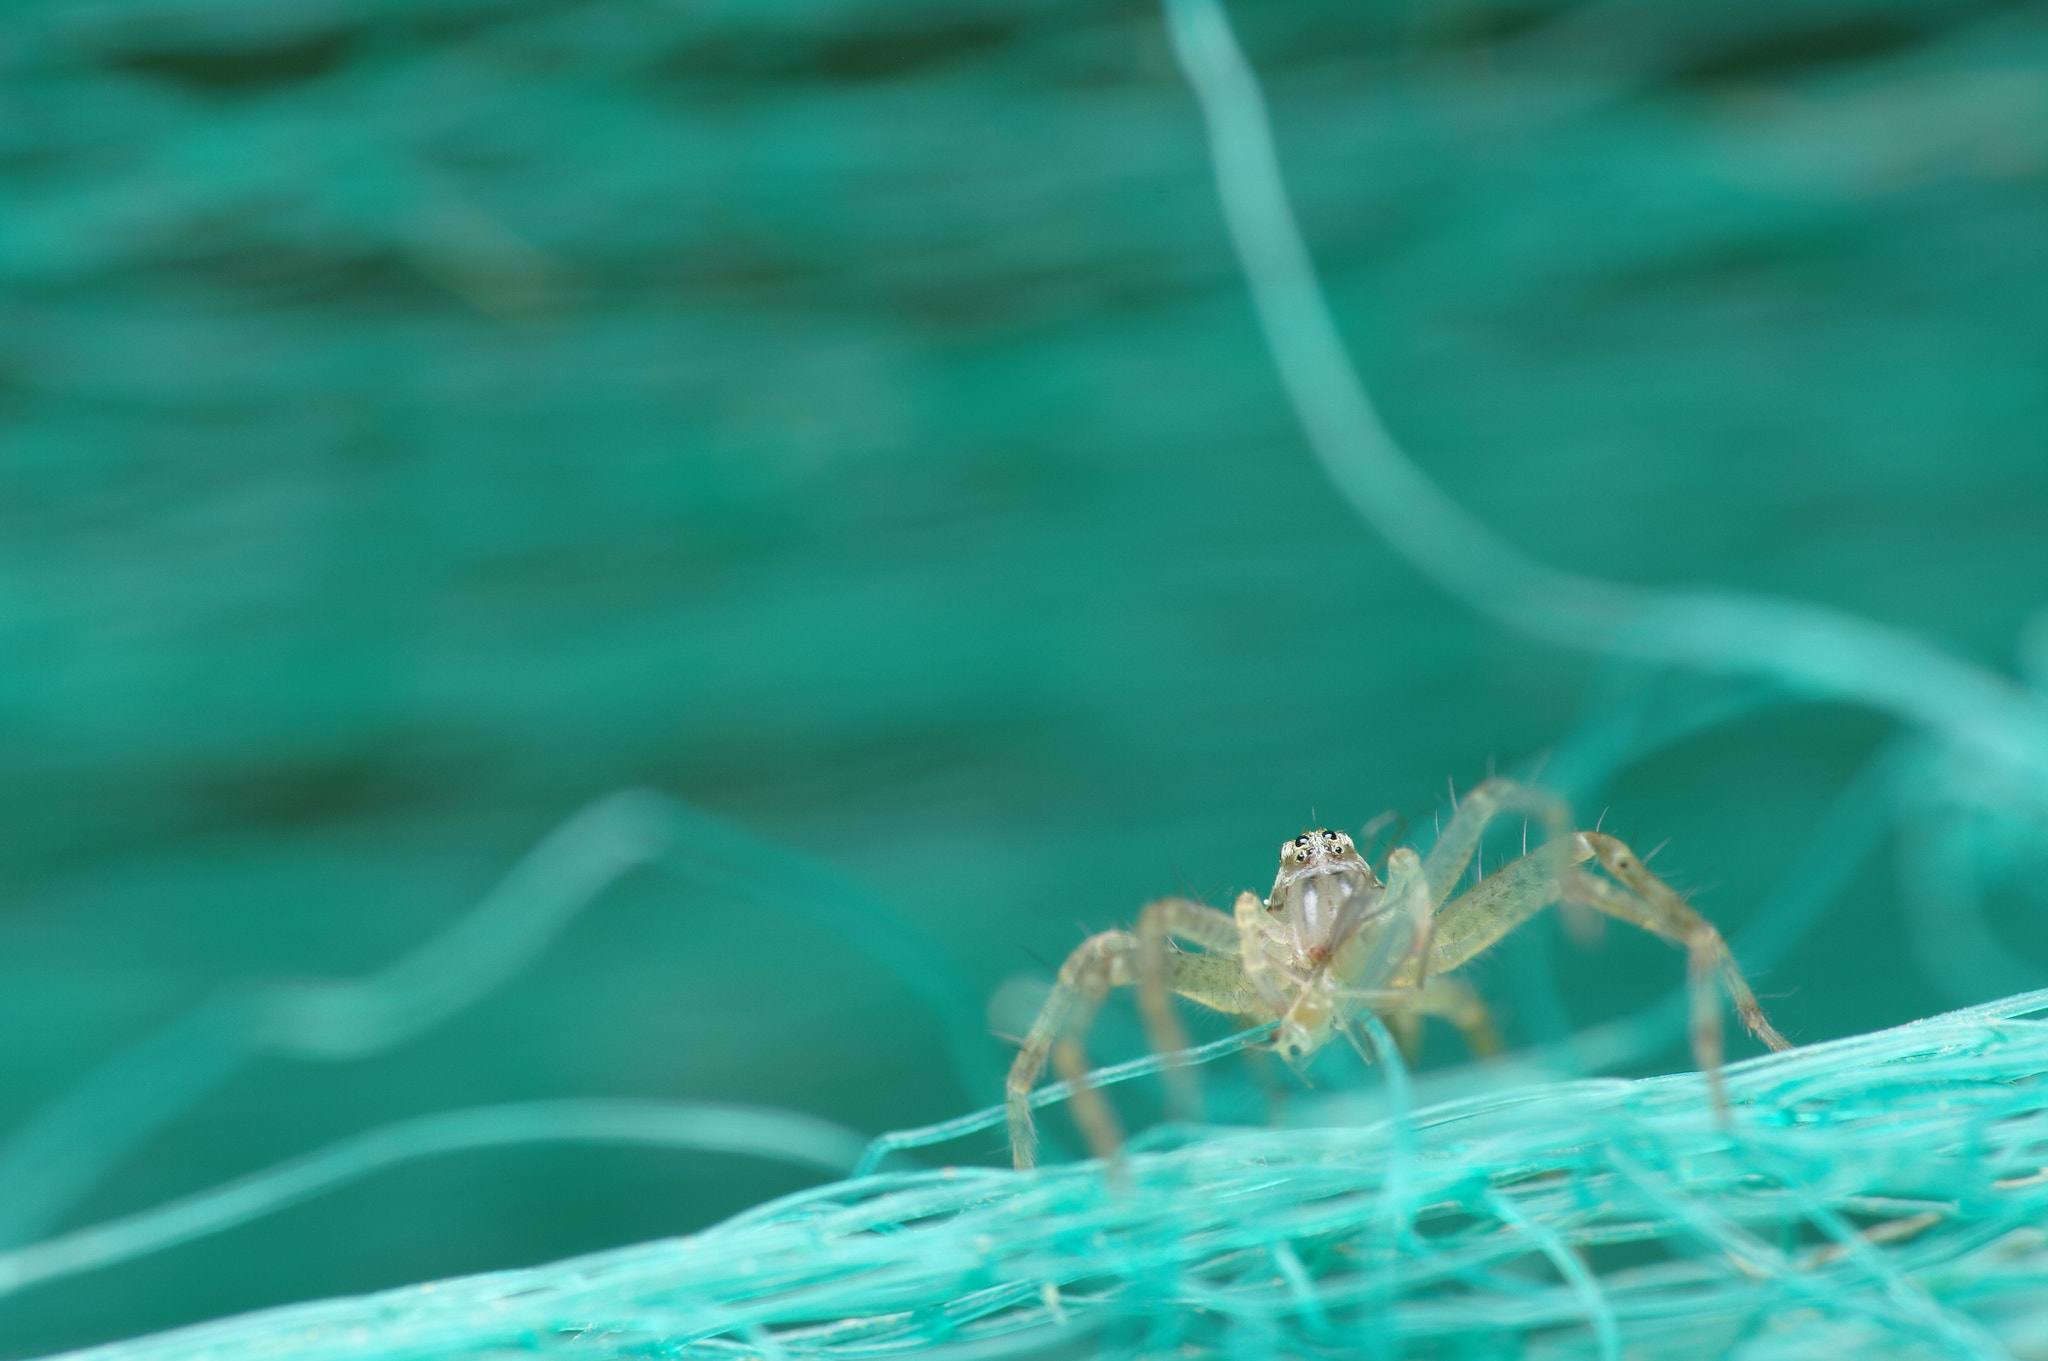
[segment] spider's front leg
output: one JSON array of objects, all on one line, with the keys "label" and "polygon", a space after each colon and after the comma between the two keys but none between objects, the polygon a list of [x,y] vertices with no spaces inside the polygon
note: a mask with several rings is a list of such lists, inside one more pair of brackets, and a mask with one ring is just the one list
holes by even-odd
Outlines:
[{"label": "spider's front leg", "polygon": [[[1575,832],[1521,857],[1483,879],[1438,913],[1430,966],[1433,972],[1447,972],[1463,965],[1550,904],[1563,901],[1586,907],[1652,932],[1688,950],[1692,1013],[1691,1040],[1696,1061],[1707,1078],[1716,1107],[1726,1107],[1721,1077],[1721,1011],[1714,980],[1726,987],[1746,1028],[1773,1050],[1792,1047],[1769,1023],[1717,930],[1618,839],[1599,832]],[[1614,880],[1592,876],[1579,867],[1596,858]]]},{"label": "spider's front leg", "polygon": [[[1168,899],[1148,906],[1140,917],[1141,927],[1154,945],[1132,932],[1110,931],[1089,938],[1070,955],[1013,1062],[1007,1082],[1008,1124],[1015,1167],[1024,1170],[1035,1163],[1036,1139],[1030,1113],[1030,1093],[1049,1057],[1060,1077],[1073,1081],[1089,1070],[1083,1040],[1111,986],[1139,984],[1142,972],[1163,970],[1163,986],[1156,1002],[1141,1000],[1151,1025],[1162,1013],[1171,1029],[1161,1042],[1178,1049],[1171,1039],[1179,1027],[1164,993],[1176,993],[1216,1010],[1233,1014],[1258,1014],[1257,998],[1234,957],[1236,925],[1225,915],[1186,900]],[[1097,1090],[1081,1088],[1071,1097],[1075,1118],[1095,1155],[1108,1158],[1121,1145],[1121,1133],[1107,1100]],[[1168,932],[1218,951],[1200,955],[1175,953],[1167,948]]]},{"label": "spider's front leg", "polygon": [[1491,779],[1469,791],[1439,834],[1423,865],[1432,911],[1441,907],[1473,858],[1482,836],[1496,817],[1517,812],[1542,822],[1548,831],[1547,842],[1556,842],[1570,835],[1569,812],[1564,802],[1546,791],[1506,779]]},{"label": "spider's front leg", "polygon": [[1631,892],[1619,894],[1614,885],[1576,871],[1566,885],[1588,906],[1641,927],[1686,948],[1693,1003],[1692,1042],[1695,1053],[1712,1086],[1717,1105],[1726,1105],[1721,1083],[1721,1011],[1715,989],[1716,974],[1725,987],[1745,1028],[1774,1051],[1793,1047],[1769,1022],[1717,929],[1653,872],[1620,839],[1598,832],[1580,833],[1603,867]]},{"label": "spider's front leg", "polygon": [[1422,1019],[1433,1016],[1448,1020],[1458,1029],[1471,1055],[1482,1058],[1496,1054],[1501,1046],[1490,1008],[1472,987],[1461,978],[1450,976],[1431,976],[1420,988],[1408,987],[1344,994],[1381,1015],[1404,1056],[1412,1061],[1420,1045]]},{"label": "spider's front leg", "polygon": [[[1263,911],[1263,904],[1254,894],[1241,894],[1234,918],[1187,898],[1158,899],[1141,910],[1136,926],[1139,1006],[1153,1052],[1170,1053],[1188,1048],[1189,1040],[1169,997],[1176,989],[1176,968],[1183,984],[1199,981],[1208,985],[1243,986],[1262,994],[1267,990],[1263,973],[1254,974],[1254,961],[1263,964],[1263,953],[1255,930],[1246,920],[1245,899]],[[1163,1070],[1170,1111],[1178,1118],[1191,1118],[1199,1104],[1194,1073],[1188,1068],[1176,1067]],[[1200,945],[1206,953],[1198,958],[1177,954],[1171,942],[1174,938]],[[1242,1013],[1255,1004],[1252,998],[1232,996],[1224,1010]],[[1228,968],[1196,963],[1196,959],[1236,961]]]},{"label": "spider's front leg", "polygon": [[1389,856],[1387,884],[1375,909],[1343,924],[1323,968],[1295,996],[1284,1013],[1275,1042],[1275,1053],[1296,1068],[1338,1032],[1351,1034],[1349,1022],[1365,1005],[1381,1011],[1411,1009],[1414,997],[1428,981],[1433,922],[1424,864],[1412,849],[1398,848]]}]

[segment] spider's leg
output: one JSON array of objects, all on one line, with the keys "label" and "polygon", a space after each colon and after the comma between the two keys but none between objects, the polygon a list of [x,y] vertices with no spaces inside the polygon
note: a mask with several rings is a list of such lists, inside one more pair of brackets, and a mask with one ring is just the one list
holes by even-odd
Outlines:
[{"label": "spider's leg", "polygon": [[[1144,951],[1134,936],[1125,938],[1134,946],[1128,952],[1107,957],[1104,967],[1082,973],[1076,1004],[1051,1052],[1052,1066],[1063,1081],[1078,1083],[1090,1069],[1083,1040],[1101,1006],[1109,986],[1133,983],[1134,964]],[[1236,1010],[1240,1002],[1249,1001],[1242,971],[1235,960],[1224,956],[1174,954],[1165,957],[1169,972],[1168,985],[1171,990],[1224,1013]],[[1094,1156],[1112,1158],[1123,1144],[1121,1128],[1105,1094],[1094,1088],[1077,1086],[1070,1098],[1072,1114]]]},{"label": "spider's leg", "polygon": [[[1598,832],[1579,832],[1513,861],[1446,906],[1437,916],[1432,971],[1447,972],[1462,965],[1554,901],[1576,904],[1643,928],[1687,949],[1692,999],[1692,1043],[1696,1060],[1707,1077],[1717,1107],[1725,1105],[1720,1073],[1722,1051],[1716,973],[1729,992],[1746,1027],[1772,1049],[1791,1047],[1767,1020],[1716,929],[1652,872],[1618,839]],[[1595,877],[1576,867],[1595,857],[1617,882]]]},{"label": "spider's leg", "polygon": [[[1139,1005],[1153,1051],[1161,1054],[1188,1048],[1188,1038],[1168,995],[1174,988],[1173,968],[1175,959],[1229,960],[1226,978],[1241,979],[1244,973],[1234,960],[1240,949],[1239,928],[1232,916],[1185,898],[1165,898],[1146,905],[1139,914],[1136,933],[1139,944],[1137,963]],[[1171,1111],[1183,1119],[1195,1113],[1199,1103],[1195,1076],[1191,1068],[1179,1067],[1163,1071]],[[1202,956],[1179,956],[1171,949],[1170,938],[1193,942],[1208,952]],[[1184,970],[1184,977],[1191,980],[1198,970]]]},{"label": "spider's leg", "polygon": [[1383,1021],[1392,1035],[1403,1058],[1412,1069],[1419,1061],[1423,1034],[1422,1017],[1419,1011],[1405,1007],[1398,1007],[1381,1013]]},{"label": "spider's leg", "polygon": [[1490,1010],[1475,990],[1461,978],[1438,976],[1428,980],[1417,997],[1414,1007],[1418,1013],[1443,1017],[1456,1026],[1472,1054],[1481,1058],[1497,1053],[1501,1046]]},{"label": "spider's leg", "polygon": [[1436,915],[1428,968],[1431,975],[1445,974],[1466,964],[1544,908],[1561,899],[1559,876],[1569,867],[1593,858],[1594,850],[1580,835],[1553,841],[1506,864],[1442,908]]},{"label": "spider's leg", "polygon": [[1586,836],[1603,866],[1642,900],[1649,910],[1653,922],[1644,922],[1653,930],[1700,953],[1720,975],[1743,1022],[1753,1035],[1776,1051],[1793,1047],[1768,1021],[1718,931],[1616,837],[1597,833]]},{"label": "spider's leg", "polygon": [[1746,1029],[1775,1051],[1793,1047],[1769,1022],[1717,929],[1656,875],[1621,840],[1599,832],[1581,835],[1605,867],[1627,890],[1575,870],[1565,876],[1565,892],[1599,911],[1637,925],[1686,948],[1692,997],[1692,1042],[1697,1062],[1708,1077],[1717,1107],[1726,1106],[1720,1073],[1722,1050],[1720,1001],[1715,988],[1715,975],[1727,990]]},{"label": "spider's leg", "polygon": [[1402,847],[1391,852],[1381,910],[1351,924],[1335,945],[1324,973],[1325,989],[1343,994],[1351,990],[1419,986],[1428,973],[1427,962],[1434,931],[1433,912],[1422,862],[1412,849]]},{"label": "spider's leg", "polygon": [[1553,841],[1569,833],[1568,813],[1562,801],[1544,791],[1504,779],[1491,779],[1467,792],[1448,823],[1444,824],[1424,863],[1432,908],[1443,904],[1471,861],[1488,826],[1500,815],[1514,812],[1536,817],[1549,827]]},{"label": "spider's leg", "polygon": [[1350,1035],[1350,1021],[1364,1005],[1394,1015],[1406,1008],[1405,999],[1384,1005],[1372,1000],[1383,992],[1400,999],[1420,989],[1426,976],[1433,927],[1432,912],[1420,856],[1405,846],[1390,854],[1386,886],[1373,913],[1346,924],[1325,965],[1293,1001],[1284,1016],[1279,1045],[1282,1056],[1295,1063],[1313,1053],[1336,1031]]},{"label": "spider's leg", "polygon": [[1499,1051],[1498,1037],[1489,1009],[1471,986],[1459,978],[1440,976],[1428,979],[1420,988],[1407,987],[1339,992],[1340,997],[1379,1013],[1398,1040],[1405,1056],[1409,1053],[1423,1017],[1437,1016],[1451,1021],[1459,1030],[1472,1054],[1483,1057]]},{"label": "spider's leg", "polygon": [[[1136,984],[1142,945],[1136,934],[1113,930],[1087,939],[1069,956],[1010,1068],[1007,1084],[1008,1123],[1015,1167],[1024,1170],[1035,1163],[1036,1139],[1030,1112],[1031,1091],[1049,1058],[1063,1079],[1078,1079],[1087,1073],[1087,1059],[1082,1041],[1111,986]],[[1262,1012],[1236,960],[1222,955],[1166,954],[1168,990],[1225,1013],[1256,1014]],[[1109,1103],[1098,1090],[1082,1088],[1071,1095],[1074,1117],[1097,1156],[1112,1156],[1122,1139]]]},{"label": "spider's leg", "polygon": [[1285,976],[1274,965],[1265,948],[1267,936],[1267,905],[1258,895],[1247,891],[1240,893],[1234,903],[1233,916],[1238,938],[1238,956],[1246,983],[1267,1009],[1276,1015],[1286,1012],[1291,994],[1282,981]]},{"label": "spider's leg", "polygon": [[[1054,1070],[1062,1080],[1073,1081],[1083,1078],[1089,1068],[1083,1039],[1092,1026],[1110,986],[1116,982],[1130,983],[1137,941],[1126,933],[1118,933],[1120,949],[1115,954],[1099,953],[1078,971],[1075,981],[1076,1001],[1065,1028],[1052,1046],[1051,1057]],[[1112,1157],[1122,1143],[1122,1128],[1106,1095],[1095,1088],[1078,1087],[1069,1099],[1071,1115],[1096,1157]]]},{"label": "spider's leg", "polygon": [[[1071,1021],[1078,1019],[1085,1028],[1119,967],[1128,982],[1130,957],[1137,948],[1137,938],[1128,932],[1110,931],[1089,938],[1076,948],[1062,965],[1054,985],[1012,1063],[1006,1083],[1008,1124],[1014,1165],[1021,1170],[1035,1163],[1036,1139],[1029,1108],[1029,1095],[1053,1048]],[[1075,1018],[1076,1008],[1092,993],[1093,999],[1081,1017]]]}]

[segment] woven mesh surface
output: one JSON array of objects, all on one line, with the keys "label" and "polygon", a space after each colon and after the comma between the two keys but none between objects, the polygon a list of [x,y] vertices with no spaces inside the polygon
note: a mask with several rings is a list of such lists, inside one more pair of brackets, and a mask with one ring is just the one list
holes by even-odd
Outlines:
[{"label": "woven mesh surface", "polygon": [[98,1361],[291,1355],[303,1361],[500,1355],[848,1358],[874,1356],[1324,1356],[1738,1357],[2035,1355],[2048,1337],[2048,1248],[2039,1229],[2048,1180],[2048,994],[2032,994],[1884,1032],[1747,1061],[1729,1071],[1732,1110],[1717,1119],[1696,1076],[1519,1086],[1340,1126],[1156,1131],[1114,1164],[1076,1163],[1023,1174],[973,1167],[866,1176],[769,1203],[701,1234],[551,1264],[259,1314],[78,1354]]}]

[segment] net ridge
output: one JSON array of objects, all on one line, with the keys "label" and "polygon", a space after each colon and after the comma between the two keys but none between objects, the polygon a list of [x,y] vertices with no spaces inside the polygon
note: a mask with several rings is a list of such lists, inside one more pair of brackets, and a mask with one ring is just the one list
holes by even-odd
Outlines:
[{"label": "net ridge", "polygon": [[1401,1112],[1399,1080],[1378,1119],[1287,1128],[1157,1127],[1115,1160],[1072,1163],[1024,1173],[970,1166],[881,1173],[833,1183],[762,1205],[701,1233],[535,1266],[278,1309],[67,1355],[77,1361],[168,1361],[249,1356],[431,1358],[522,1352],[590,1356],[741,1357],[1285,1355],[1580,1356],[1989,1356],[2034,1354],[2048,1334],[2048,1251],[2037,1227],[2048,1191],[2048,992],[2036,992],[1889,1030],[1745,1061],[1727,1070],[1732,1109],[1718,1118],[1699,1075],[1565,1081],[1504,1088]]}]

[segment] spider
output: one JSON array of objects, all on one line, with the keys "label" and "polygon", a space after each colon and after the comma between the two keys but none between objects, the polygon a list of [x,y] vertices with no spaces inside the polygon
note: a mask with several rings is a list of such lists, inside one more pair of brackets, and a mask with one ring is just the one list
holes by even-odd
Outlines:
[{"label": "spider", "polygon": [[[1012,1064],[1007,1085],[1009,1134],[1016,1168],[1033,1166],[1037,1145],[1027,1100],[1049,1056],[1062,1078],[1076,1079],[1088,1070],[1082,1040],[1112,985],[1134,985],[1152,1044],[1161,1053],[1187,1047],[1169,992],[1255,1024],[1277,1021],[1272,1050],[1295,1068],[1339,1033],[1371,1059],[1352,1022],[1366,1008],[1410,1032],[1424,1015],[1448,1018],[1478,1054],[1496,1047],[1488,1011],[1467,982],[1449,975],[1551,903],[1576,904],[1636,925],[1687,949],[1692,999],[1691,1044],[1718,1109],[1723,1109],[1721,1015],[1715,980],[1725,986],[1745,1027],[1772,1050],[1791,1047],[1766,1018],[1718,932],[1621,841],[1599,831],[1569,831],[1559,801],[1531,787],[1496,778],[1474,788],[1458,806],[1426,858],[1406,846],[1390,851],[1383,884],[1347,834],[1319,829],[1282,843],[1278,873],[1268,898],[1242,892],[1229,914],[1182,897],[1161,898],[1141,909],[1135,930],[1093,935],[1072,952]],[[1546,844],[1496,869],[1446,904],[1493,819],[1511,811],[1538,818],[1554,830]],[[1073,1094],[1074,1117],[1098,1156],[1113,1154],[1122,1137],[1101,1093],[1082,1088]],[[1190,1094],[1186,1070],[1168,1070],[1181,1105]],[[1169,939],[1199,945],[1201,953],[1182,952]]]}]

